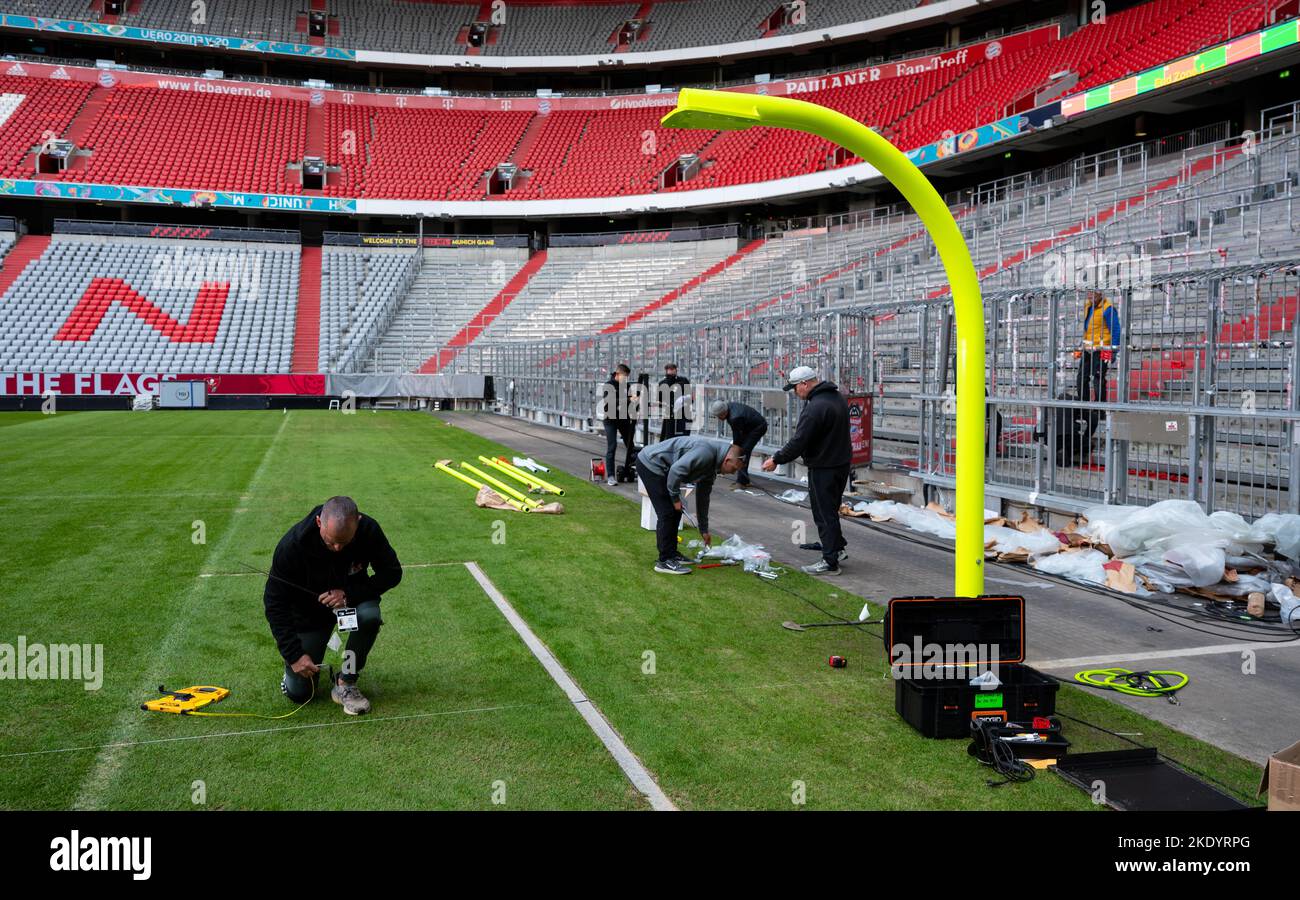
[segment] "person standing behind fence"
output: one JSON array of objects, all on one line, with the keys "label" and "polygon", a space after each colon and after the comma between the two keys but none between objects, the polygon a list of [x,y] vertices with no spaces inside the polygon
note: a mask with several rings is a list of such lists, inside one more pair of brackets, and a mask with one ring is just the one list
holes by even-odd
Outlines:
[{"label": "person standing behind fence", "polygon": [[615,464],[618,442],[621,437],[625,447],[625,467],[631,472],[635,446],[633,400],[630,393],[630,367],[620,362],[608,381],[601,386],[601,394],[597,401],[598,417],[603,419],[606,441],[605,462],[606,484],[612,486],[617,484]]},{"label": "person standing behind fence", "polygon": [[1077,383],[1077,398],[1083,401],[1106,402],[1106,377],[1108,365],[1120,344],[1122,328],[1118,312],[1112,303],[1099,291],[1088,291],[1084,316],[1082,350],[1077,353],[1080,359]]},{"label": "person standing behind fence", "polygon": [[686,390],[690,384],[689,379],[678,375],[678,366],[674,363],[667,363],[665,367],[665,377],[660,381],[658,398],[663,415],[660,440],[666,440],[673,437],[687,434],[689,430],[689,422],[683,411],[689,401]]},{"label": "person standing behind fence", "polygon": [[741,486],[749,486],[751,482],[748,473],[751,455],[757,444],[767,432],[768,424],[760,412],[752,407],[739,401],[727,401],[719,400],[710,405],[710,414],[731,426],[732,443],[740,447],[742,454],[740,465],[737,471],[737,483]]},{"label": "person standing behind fence", "polygon": [[800,366],[791,371],[783,390],[794,390],[799,398],[806,401],[793,436],[787,444],[764,462],[762,468],[770,472],[780,465],[802,456],[808,471],[809,500],[819,537],[818,544],[801,545],[801,549],[820,549],[824,558],[820,562],[800,568],[807,574],[835,576],[841,573],[839,562],[847,556],[839,515],[839,509],[851,470],[852,450],[847,402],[835,384],[822,380],[810,366]]}]

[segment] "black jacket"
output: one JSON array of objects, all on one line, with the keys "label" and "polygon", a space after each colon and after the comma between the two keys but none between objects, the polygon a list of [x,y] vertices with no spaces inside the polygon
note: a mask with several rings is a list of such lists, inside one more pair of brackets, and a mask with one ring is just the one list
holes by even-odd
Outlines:
[{"label": "black jacket", "polygon": [[[321,539],[316,521],[322,507],[318,506],[283,536],[276,547],[270,572],[264,591],[265,614],[282,657],[290,663],[301,657],[304,651],[298,636],[299,632],[329,628],[337,621],[334,612],[319,602],[319,595],[333,589],[344,590],[349,607],[368,600],[379,600],[381,595],[398,584],[402,577],[401,564],[378,523],[362,514],[354,539],[340,552],[330,551]],[[373,568],[374,574],[368,574],[367,568]]]},{"label": "black jacket", "polygon": [[658,400],[666,405],[663,418],[667,419],[674,418],[686,418],[683,416],[676,416],[676,403],[678,399],[687,394],[687,389],[690,384],[690,380],[682,376],[665,376],[659,383]]},{"label": "black jacket", "polygon": [[834,383],[823,381],[813,388],[798,421],[794,436],[773,457],[779,465],[802,456],[807,467],[814,468],[827,468],[849,465],[852,457],[848,409],[847,402]]},{"label": "black jacket", "polygon": [[759,411],[748,405],[738,401],[733,401],[728,404],[726,421],[730,427],[733,443],[750,453],[768,429],[767,422]]},{"label": "black jacket", "polygon": [[[598,418],[611,422],[631,422],[636,420],[640,385],[629,376],[621,385],[612,375],[597,392],[597,402]],[[637,391],[632,391],[635,385]]]}]

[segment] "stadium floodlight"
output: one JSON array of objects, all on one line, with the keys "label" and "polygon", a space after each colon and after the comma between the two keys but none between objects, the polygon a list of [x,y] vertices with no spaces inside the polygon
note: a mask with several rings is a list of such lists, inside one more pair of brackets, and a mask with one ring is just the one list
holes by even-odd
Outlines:
[{"label": "stadium floodlight", "polygon": [[934,241],[951,288],[956,322],[957,430],[956,487],[956,547],[954,581],[955,595],[970,597],[983,594],[984,581],[985,325],[979,282],[968,247],[947,205],[919,169],[886,139],[850,117],[820,105],[784,97],[699,89],[681,89],[676,107],[660,121],[666,127],[731,131],[757,126],[783,128],[815,134],[847,149],[877,169],[909,201]]}]

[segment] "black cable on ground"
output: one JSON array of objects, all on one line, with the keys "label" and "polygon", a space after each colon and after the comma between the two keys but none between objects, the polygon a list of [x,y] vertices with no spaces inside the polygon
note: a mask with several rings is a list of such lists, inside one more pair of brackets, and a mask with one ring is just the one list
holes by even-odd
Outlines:
[{"label": "black cable on ground", "polygon": [[984,721],[975,724],[972,730],[973,740],[967,751],[983,764],[991,766],[1003,777],[1003,781],[986,781],[987,786],[997,787],[1010,783],[1022,783],[1034,780],[1036,769],[1016,756],[1012,747],[992,734],[992,730],[999,724],[991,721]]}]

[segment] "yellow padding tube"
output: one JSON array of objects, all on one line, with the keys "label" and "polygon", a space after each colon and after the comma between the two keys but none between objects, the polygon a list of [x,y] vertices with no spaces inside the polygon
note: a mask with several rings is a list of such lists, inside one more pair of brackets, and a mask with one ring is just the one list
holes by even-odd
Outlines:
[{"label": "yellow padding tube", "polygon": [[[436,468],[444,472],[477,489],[481,489],[484,485],[475,481],[451,468],[441,461],[434,464]],[[505,496],[504,501],[522,512],[528,512],[529,508],[515,500]]]},{"label": "yellow padding tube", "polygon": [[536,507],[541,505],[539,502],[521,493],[514,488],[483,472],[467,462],[463,461],[459,465],[507,496],[514,498],[528,507]]},{"label": "yellow padding tube", "polygon": [[984,593],[984,559],[985,321],[979,282],[967,245],[948,207],[928,180],[907,156],[867,126],[832,109],[786,97],[687,88],[678,93],[677,106],[660,121],[666,127],[732,131],[757,126],[784,128],[818,135],[855,153],[885,177],[915,209],[935,244],[951,288],[956,324],[956,541],[954,589],[957,596],[974,597]]},{"label": "yellow padding tube", "polygon": [[561,496],[565,495],[563,490],[511,464],[505,462],[480,455],[478,459],[491,467],[531,486]]}]

